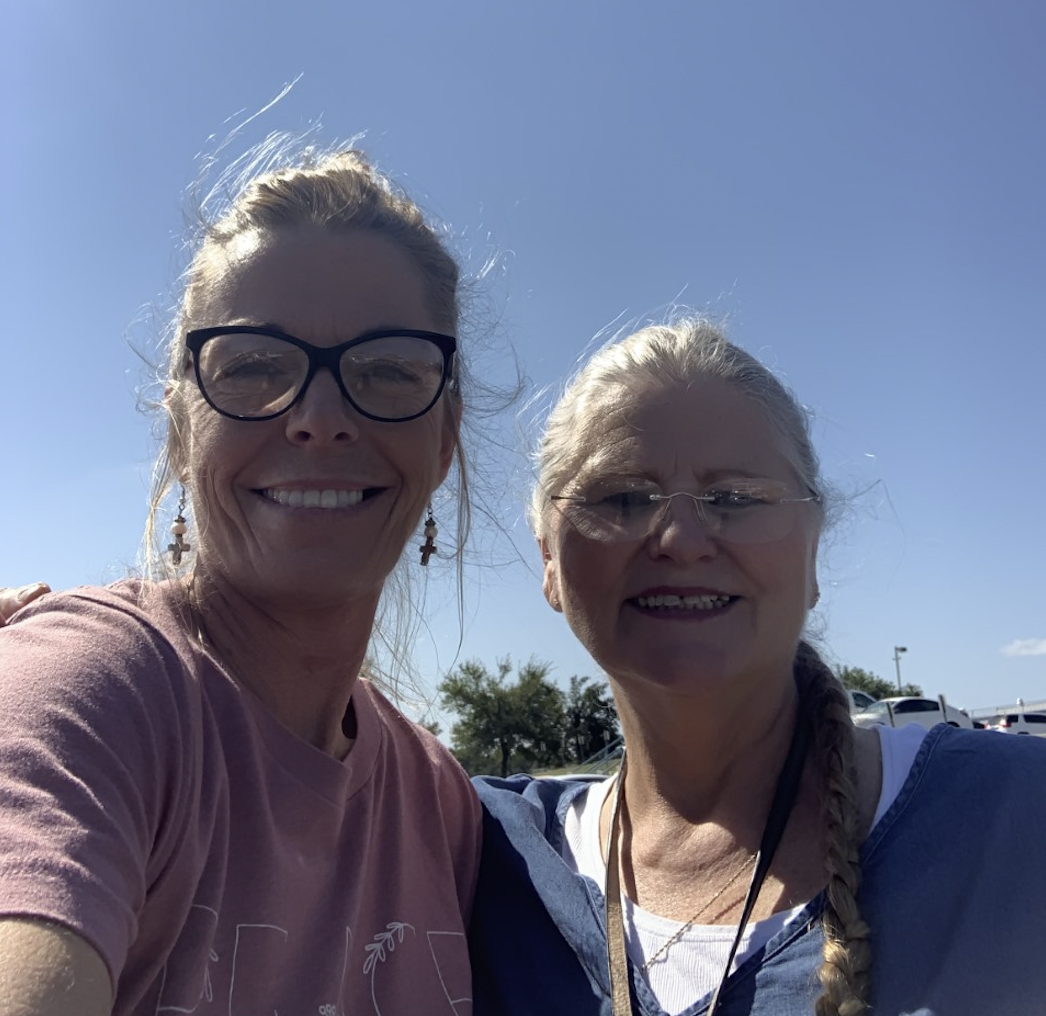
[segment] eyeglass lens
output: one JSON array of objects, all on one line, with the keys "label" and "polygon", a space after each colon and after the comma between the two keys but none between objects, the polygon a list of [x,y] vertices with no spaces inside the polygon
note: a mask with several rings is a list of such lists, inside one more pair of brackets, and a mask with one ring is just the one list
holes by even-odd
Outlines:
[{"label": "eyeglass lens", "polygon": [[[198,373],[204,392],[219,411],[243,418],[274,416],[287,408],[298,396],[309,373],[309,355],[304,349],[273,336],[254,333],[227,333],[208,338],[200,350]],[[430,406],[440,392],[445,360],[440,348],[425,338],[408,336],[384,336],[350,347],[340,358],[340,378],[354,405],[363,412],[389,421],[416,416]]]},{"label": "eyeglass lens", "polygon": [[771,542],[786,536],[792,529],[796,511],[804,499],[787,499],[783,486],[775,481],[758,484],[746,480],[741,484],[714,489],[699,495],[686,492],[663,494],[650,488],[609,490],[596,488],[586,491],[584,501],[554,500],[554,504],[584,537],[603,542],[623,542],[645,539],[666,523],[670,512],[695,512],[700,523],[714,537],[728,542],[743,543]]}]

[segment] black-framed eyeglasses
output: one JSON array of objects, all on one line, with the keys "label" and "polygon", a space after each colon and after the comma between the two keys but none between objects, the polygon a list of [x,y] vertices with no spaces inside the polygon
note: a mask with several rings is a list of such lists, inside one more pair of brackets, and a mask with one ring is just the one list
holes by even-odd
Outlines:
[{"label": "black-framed eyeglasses", "polygon": [[218,326],[187,331],[184,344],[191,353],[196,380],[204,399],[219,414],[241,421],[270,420],[290,410],[303,397],[318,370],[329,368],[346,400],[365,418],[383,422],[402,422],[421,417],[434,406],[452,376],[456,339],[448,335],[417,329],[374,329],[333,347],[319,347],[276,329],[259,326]]}]

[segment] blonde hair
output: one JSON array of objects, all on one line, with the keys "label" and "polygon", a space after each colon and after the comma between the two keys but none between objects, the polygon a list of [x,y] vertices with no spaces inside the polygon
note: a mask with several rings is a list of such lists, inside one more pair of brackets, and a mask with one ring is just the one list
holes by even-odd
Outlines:
[{"label": "blonde hair", "polygon": [[824,940],[822,963],[818,973],[823,989],[815,1008],[816,1016],[859,1016],[869,1008],[869,976],[872,958],[869,925],[862,919],[856,898],[861,879],[860,857],[860,830],[855,763],[855,739],[847,695],[839,681],[808,642],[802,641],[798,647],[794,668],[800,686],[802,707],[813,717],[810,759],[818,774],[822,797],[822,853],[827,880],[822,925]]},{"label": "blonde hair", "polygon": [[[186,330],[206,323],[195,318],[224,271],[222,254],[237,238],[254,231],[270,238],[311,228],[328,234],[373,233],[395,244],[413,260],[423,281],[428,308],[438,329],[457,336],[460,316],[460,270],[443,237],[426,219],[418,205],[358,149],[348,148],[320,152],[289,135],[274,135],[233,162],[198,203],[196,236],[189,263],[183,275],[183,294],[167,338],[163,383],[166,426],[161,450],[155,466],[144,545],[145,574],[170,576],[176,572],[168,562],[157,521],[159,509],[185,472],[185,418],[182,393],[190,364],[183,341]],[[458,423],[468,376],[459,342],[454,371],[443,396],[458,407],[445,415],[456,436],[451,483],[456,487],[457,528],[454,540],[445,535],[439,545],[456,547],[459,590],[462,582],[461,552],[470,526],[469,470]],[[399,595],[384,596],[374,635],[397,669],[412,670],[405,648],[418,621],[408,570],[398,567],[389,581]],[[191,565],[191,554],[183,568]]]},{"label": "blonde hair", "polygon": [[[786,455],[801,482],[822,500],[816,504],[824,519],[825,486],[810,435],[809,416],[790,390],[762,362],[728,341],[717,325],[699,317],[686,317],[664,324],[646,327],[597,351],[572,380],[550,413],[535,456],[537,478],[528,512],[536,536],[545,536],[549,494],[558,493],[579,470],[591,428],[604,425],[606,413],[626,390],[648,383],[686,386],[705,378],[720,379],[734,386],[757,406],[780,437]],[[862,919],[855,899],[861,876],[859,859],[860,835],[854,755],[855,736],[844,689],[808,642],[798,644],[794,667],[801,694],[801,705],[813,718],[810,757],[819,778],[822,796],[822,859],[827,880],[826,901],[822,922],[825,943],[819,975],[824,990],[816,1003],[816,1016],[857,1016],[867,1010],[871,953],[868,925]]]}]

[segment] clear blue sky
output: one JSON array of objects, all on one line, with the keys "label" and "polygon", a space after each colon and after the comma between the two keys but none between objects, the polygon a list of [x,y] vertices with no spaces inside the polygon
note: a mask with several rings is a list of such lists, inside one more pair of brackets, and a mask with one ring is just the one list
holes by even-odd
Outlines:
[{"label": "clear blue sky", "polygon": [[[496,253],[501,266],[480,288],[463,341],[480,340],[479,368],[502,380],[513,348],[534,392],[561,379],[601,328],[659,313],[677,300],[727,319],[733,338],[774,365],[817,415],[816,434],[828,478],[859,497],[824,549],[820,622],[833,659],[893,677],[893,646],[907,645],[902,676],[969,708],[1046,697],[1046,478],[1046,340],[1042,302],[1046,280],[1045,7],[1022,0],[895,0],[863,5],[797,0],[650,2],[319,2],[285,6],[188,0],[174,5],[41,0],[3,5],[0,22],[4,157],[0,162],[0,249],[4,360],[0,580],[65,585],[116,579],[134,558],[145,509],[151,426],[135,409],[135,391],[146,376],[127,339],[148,349],[173,293],[184,191],[211,139],[302,74],[291,94],[247,129],[246,140],[320,121],[329,141],[366,132],[364,147],[454,232],[456,247],[474,269]],[[462,658],[550,661],[559,679],[597,671],[544,601],[521,513],[528,477],[518,450],[534,413],[521,401],[493,431],[509,443],[485,506],[515,533],[517,559],[507,538],[481,526],[477,565],[468,568]],[[428,687],[455,658],[457,626],[447,567],[430,577],[431,631],[416,648]]]}]

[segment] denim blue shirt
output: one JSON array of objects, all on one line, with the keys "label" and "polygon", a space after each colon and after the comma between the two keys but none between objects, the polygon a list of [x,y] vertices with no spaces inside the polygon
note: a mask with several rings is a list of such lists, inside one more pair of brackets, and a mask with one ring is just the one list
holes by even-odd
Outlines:
[{"label": "denim blue shirt", "polygon": [[[1046,740],[940,726],[926,736],[900,793],[863,845],[859,906],[872,931],[872,1012],[878,1016],[1041,1016],[1046,1013]],[[474,1016],[611,1016],[603,892],[591,879],[571,871],[561,857],[565,812],[588,784],[522,777],[475,780],[484,808],[483,857],[470,935],[474,978]],[[823,893],[730,975],[718,1009],[721,1016],[810,1016],[821,987],[816,974],[821,962]],[[630,968],[634,1012],[646,1016],[666,1016],[641,976]],[[686,1016],[705,1014],[712,998],[704,996],[686,1010]]]}]

